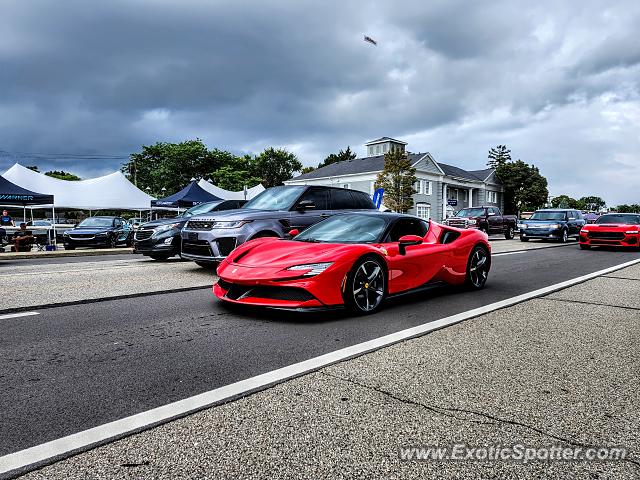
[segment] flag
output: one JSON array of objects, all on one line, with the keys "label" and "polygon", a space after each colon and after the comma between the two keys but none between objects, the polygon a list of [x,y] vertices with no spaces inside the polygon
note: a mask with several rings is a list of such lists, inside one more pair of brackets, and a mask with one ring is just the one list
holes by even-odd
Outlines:
[{"label": "flag", "polygon": [[363,40],[374,45],[377,45],[377,41],[376,41],[370,37],[365,35]]}]

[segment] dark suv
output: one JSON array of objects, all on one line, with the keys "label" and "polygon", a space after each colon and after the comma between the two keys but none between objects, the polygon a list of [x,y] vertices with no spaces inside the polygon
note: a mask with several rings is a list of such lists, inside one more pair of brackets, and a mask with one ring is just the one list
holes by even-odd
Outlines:
[{"label": "dark suv", "polygon": [[520,220],[518,226],[520,233],[520,240],[525,242],[531,239],[547,239],[559,241],[566,243],[569,237],[579,237],[579,232],[586,222],[581,212],[573,209],[545,209],[537,210],[528,220]]},{"label": "dark suv", "polygon": [[368,194],[350,189],[321,186],[291,186],[274,187],[266,190],[251,200],[241,209],[205,215],[193,215],[181,232],[182,240],[181,257],[194,261],[202,266],[209,266],[222,260],[239,245],[251,239],[262,237],[277,237],[284,238],[293,229],[300,231],[335,213],[353,210],[375,210],[376,208]]},{"label": "dark suv", "polygon": [[140,253],[153,259],[158,260],[165,260],[180,253],[180,231],[191,216],[226,210],[237,209],[243,206],[247,202],[244,200],[219,200],[193,206],[176,217],[151,221],[140,225],[134,235],[134,253]]}]

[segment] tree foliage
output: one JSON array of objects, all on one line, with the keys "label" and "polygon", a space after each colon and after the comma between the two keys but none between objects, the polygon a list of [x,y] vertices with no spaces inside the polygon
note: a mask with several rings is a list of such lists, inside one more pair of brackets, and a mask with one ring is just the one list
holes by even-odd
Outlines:
[{"label": "tree foliage", "polygon": [[593,196],[587,196],[576,199],[564,194],[553,198],[551,201],[551,205],[555,208],[569,208],[590,211],[600,211],[606,206],[606,202],[601,197]]},{"label": "tree foliage", "polygon": [[488,153],[488,166],[495,169],[511,161],[511,151],[504,145],[500,145],[491,148]]},{"label": "tree foliage", "polygon": [[621,204],[612,209],[613,210],[620,213],[640,213],[640,204]]},{"label": "tree foliage", "polygon": [[189,183],[192,178],[202,178],[209,179],[222,188],[233,190],[241,190],[245,185],[251,187],[260,182],[266,187],[280,184],[302,168],[301,164],[294,154],[283,149],[268,148],[255,157],[249,155],[239,156],[223,150],[209,149],[199,138],[178,143],[159,142],[153,145],[143,146],[140,152],[131,154],[129,161],[123,165],[122,170],[132,182],[142,189],[154,195],[161,195],[163,187],[166,196],[178,191]]},{"label": "tree foliage", "polygon": [[415,184],[417,180],[415,175],[416,170],[412,165],[410,160],[407,154],[398,150],[393,150],[385,154],[385,163],[383,171],[378,174],[376,182],[376,188],[384,188],[384,193],[383,202],[386,207],[393,211],[405,213],[413,206],[413,199],[412,195],[416,193]]},{"label": "tree foliage", "polygon": [[319,168],[335,163],[342,161],[355,159],[357,156],[355,152],[351,151],[350,146],[348,146],[345,150],[341,150],[336,154],[333,153],[327,156],[324,161],[319,164],[318,167]]},{"label": "tree foliage", "polygon": [[80,177],[76,175],[62,170],[58,171],[59,170],[55,170],[51,171],[48,171],[44,173],[44,175],[63,180],[72,181],[76,181],[81,180],[81,177]]},{"label": "tree foliage", "polygon": [[504,209],[507,214],[517,214],[520,212],[534,210],[543,207],[547,201],[548,197],[548,186],[546,178],[540,174],[539,169],[533,165],[529,165],[521,160],[505,162],[496,168],[496,174],[503,186],[504,190]]},{"label": "tree foliage", "polygon": [[253,173],[260,178],[263,186],[267,188],[279,185],[292,177],[294,173],[302,169],[302,165],[295,154],[284,149],[275,149],[271,147],[266,149],[253,159]]}]

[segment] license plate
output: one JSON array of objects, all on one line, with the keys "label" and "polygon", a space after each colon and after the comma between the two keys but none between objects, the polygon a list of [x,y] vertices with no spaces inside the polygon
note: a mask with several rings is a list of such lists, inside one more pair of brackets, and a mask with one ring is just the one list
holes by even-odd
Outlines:
[{"label": "license plate", "polygon": [[198,233],[188,232],[187,236],[188,240],[198,241]]}]

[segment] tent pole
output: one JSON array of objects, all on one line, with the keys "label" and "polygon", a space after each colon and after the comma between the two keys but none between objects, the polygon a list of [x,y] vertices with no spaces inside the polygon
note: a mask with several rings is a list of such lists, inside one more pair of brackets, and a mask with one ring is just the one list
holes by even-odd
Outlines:
[{"label": "tent pole", "polygon": [[30,207],[30,213],[31,223],[33,224],[34,219],[33,216],[33,207]]},{"label": "tent pole", "polygon": [[26,205],[24,205],[23,208],[23,221],[26,222]]},{"label": "tent pole", "polygon": [[56,206],[52,205],[53,226],[53,245],[57,245],[56,222],[55,215],[55,207]]}]

